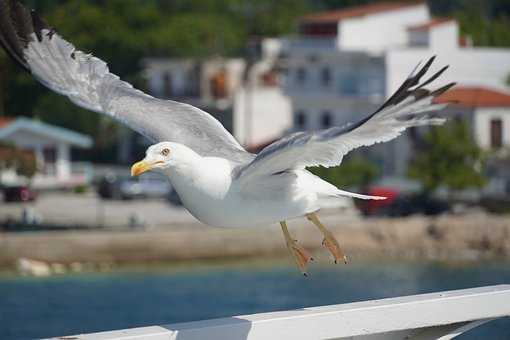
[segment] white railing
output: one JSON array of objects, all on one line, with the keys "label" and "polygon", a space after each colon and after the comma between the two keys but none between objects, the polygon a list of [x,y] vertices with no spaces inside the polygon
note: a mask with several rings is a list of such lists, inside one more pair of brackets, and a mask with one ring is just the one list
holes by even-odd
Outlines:
[{"label": "white railing", "polygon": [[510,315],[510,285],[492,286],[401,297],[345,304],[306,308],[295,310],[241,316],[161,326],[155,326],[73,336],[69,339],[110,339],[191,340],[206,339],[215,340],[302,339],[378,339],[411,339],[418,340],[439,339],[444,340],[451,339],[464,332],[494,319]]}]

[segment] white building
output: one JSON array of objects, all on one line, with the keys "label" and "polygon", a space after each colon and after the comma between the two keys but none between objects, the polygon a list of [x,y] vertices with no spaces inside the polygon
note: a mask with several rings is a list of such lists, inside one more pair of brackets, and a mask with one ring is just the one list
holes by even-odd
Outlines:
[{"label": "white building", "polygon": [[447,108],[448,116],[464,117],[469,123],[474,140],[482,149],[490,154],[487,160],[485,170],[488,180],[483,190],[484,196],[499,199],[506,199],[510,194],[510,173],[509,169],[510,143],[510,94],[493,89],[481,87],[466,87],[458,86],[440,96],[436,102],[456,102]]},{"label": "white building", "polygon": [[[0,143],[11,145],[23,150],[33,152],[36,160],[37,172],[31,182],[34,187],[41,188],[52,188],[71,187],[87,183],[90,178],[89,174],[85,172],[83,167],[74,167],[71,158],[71,147],[88,148],[92,146],[92,139],[85,135],[73,131],[34,120],[23,118],[18,118],[11,120],[0,120]],[[13,170],[0,171],[0,183],[7,184],[18,184],[24,180],[18,177]]]},{"label": "white building", "polygon": [[284,132],[292,129],[292,111],[290,99],[283,91],[278,70],[281,51],[281,42],[277,39],[266,38],[259,42],[260,56],[246,71],[246,78],[243,86],[237,91],[234,102],[233,115],[233,134],[238,141],[249,150],[253,151],[281,137]]},{"label": "white building", "polygon": [[212,57],[207,59],[155,58],[148,58],[143,60],[144,75],[147,80],[149,91],[157,97],[194,103],[199,106],[209,106],[221,108],[230,104],[233,99],[236,90],[242,85],[246,62],[240,58],[232,58]]},{"label": "white building", "polygon": [[282,132],[292,128],[292,119],[290,101],[279,85],[278,75],[274,68],[279,56],[280,42],[274,39],[265,39],[261,44],[262,53],[259,59],[253,63],[248,64],[244,59],[213,57],[201,60],[197,59],[149,58],[144,60],[144,73],[148,83],[149,92],[156,97],[182,101],[196,106],[210,113],[222,122],[240,143],[249,149],[280,137]]},{"label": "white building", "polygon": [[[143,75],[146,81],[148,92],[157,98],[175,100],[193,105],[209,113],[220,121],[228,131],[232,131],[232,108],[235,95],[243,83],[243,79],[247,61],[241,58],[226,58],[215,56],[201,59],[197,58],[147,58],[142,61]],[[118,154],[118,162],[129,163],[134,161],[131,157],[135,153],[133,149],[145,150],[150,141],[128,129],[125,129],[120,139],[120,146]]]},{"label": "white building", "polygon": [[471,127],[474,138],[478,146],[487,151],[510,150],[510,94],[504,93],[494,89],[479,87],[465,87],[459,86],[447,92],[438,98],[437,102],[456,102],[447,109],[454,114],[459,112],[461,116],[469,117]]},{"label": "white building", "polygon": [[[283,60],[287,72],[284,90],[291,100],[294,130],[327,128],[332,125],[339,125],[359,119],[369,114],[397,89],[418,62],[428,59],[431,55],[437,55],[436,65],[432,66],[431,73],[449,63],[450,69],[439,79],[435,87],[456,80],[461,86],[486,87],[506,94],[509,90],[505,80],[510,72],[510,49],[473,47],[459,36],[459,27],[455,20],[447,18],[432,18],[426,3],[377,3],[340,10],[311,14],[300,19],[300,33],[298,37],[281,40]],[[406,170],[411,147],[406,137],[401,137],[395,141],[374,147],[371,152],[381,164],[385,175],[404,175]]]}]

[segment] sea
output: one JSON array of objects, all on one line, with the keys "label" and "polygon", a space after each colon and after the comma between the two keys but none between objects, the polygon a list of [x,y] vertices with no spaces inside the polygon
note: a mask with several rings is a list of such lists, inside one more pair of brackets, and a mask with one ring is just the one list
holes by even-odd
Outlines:
[{"label": "sea", "polygon": [[[42,278],[22,277],[14,273],[0,273],[0,339],[27,339],[51,337],[153,325],[160,325],[245,314],[336,304],[414,294],[499,284],[510,283],[510,264],[509,260],[456,262],[418,261],[392,261],[354,260],[348,265],[336,265],[323,262],[311,265],[308,277],[303,277],[288,260],[242,261],[231,262],[183,263],[179,264],[127,267],[107,272],[67,274]],[[457,339],[510,339],[510,319],[506,318],[488,323],[462,335]]]}]

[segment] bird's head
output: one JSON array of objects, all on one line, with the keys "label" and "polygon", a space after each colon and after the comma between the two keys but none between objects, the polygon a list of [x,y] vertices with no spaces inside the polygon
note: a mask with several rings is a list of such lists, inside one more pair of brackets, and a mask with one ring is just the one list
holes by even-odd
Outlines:
[{"label": "bird's head", "polygon": [[146,152],[146,157],[142,160],[132,165],[131,170],[131,176],[137,176],[147,171],[153,171],[163,173],[173,168],[181,166],[185,166],[190,163],[199,156],[191,149],[179,143],[167,142],[163,142],[156,144],[149,147]]}]

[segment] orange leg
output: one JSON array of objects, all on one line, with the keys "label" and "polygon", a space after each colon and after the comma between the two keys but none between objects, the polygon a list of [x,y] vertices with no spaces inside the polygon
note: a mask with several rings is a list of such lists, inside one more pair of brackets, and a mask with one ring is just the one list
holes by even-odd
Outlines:
[{"label": "orange leg", "polygon": [[307,277],[306,267],[309,262],[314,260],[313,259],[308,251],[302,247],[298,245],[296,240],[292,239],[285,221],[281,221],[280,224],[285,238],[286,244],[298,267],[301,272]]},{"label": "orange leg", "polygon": [[325,227],[320,221],[316,213],[306,214],[307,219],[317,226],[321,232],[324,236],[323,244],[329,251],[333,255],[335,263],[341,260],[347,265],[347,258],[343,251],[340,247],[338,242],[331,232],[325,228]]}]

